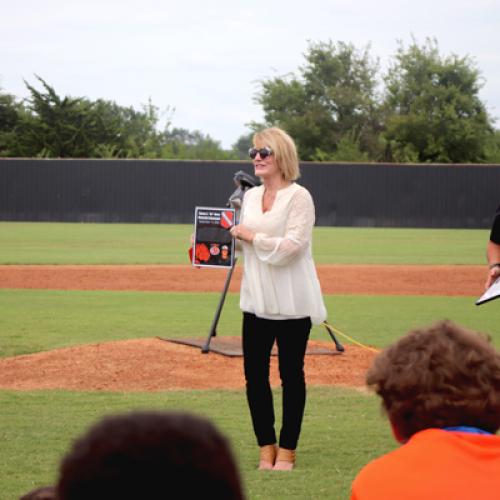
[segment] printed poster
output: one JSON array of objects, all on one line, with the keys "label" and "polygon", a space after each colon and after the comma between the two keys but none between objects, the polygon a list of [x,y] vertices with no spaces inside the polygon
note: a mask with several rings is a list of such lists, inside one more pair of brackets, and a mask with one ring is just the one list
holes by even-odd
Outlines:
[{"label": "printed poster", "polygon": [[231,208],[201,207],[195,207],[195,216],[194,249],[192,253],[192,264],[199,267],[224,267],[231,268],[234,264],[235,242],[229,231],[234,224],[235,218],[235,209]]}]

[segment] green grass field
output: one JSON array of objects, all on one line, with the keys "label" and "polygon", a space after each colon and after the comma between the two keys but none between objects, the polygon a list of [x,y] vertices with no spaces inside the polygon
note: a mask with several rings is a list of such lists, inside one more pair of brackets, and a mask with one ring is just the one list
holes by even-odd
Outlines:
[{"label": "green grass field", "polygon": [[[366,462],[396,446],[374,396],[347,389],[310,387],[297,468],[291,475],[255,471],[257,453],[243,391],[178,391],[155,393],[120,393],[53,391],[0,391],[0,500],[10,500],[35,487],[53,482],[56,478],[58,461],[76,435],[105,414],[141,408],[176,409],[189,410],[212,418],[230,438],[238,460],[249,499],[314,498],[348,499],[352,479]],[[142,337],[167,336],[207,336],[220,294],[200,294],[149,292],[10,290],[0,290],[0,357],[24,354],[73,345]],[[187,263],[186,252],[191,226],[132,225],[0,223],[0,264],[72,263],[87,264]],[[331,324],[362,343],[379,347],[387,345],[410,328],[445,318],[490,334],[495,344],[500,347],[500,309],[495,302],[478,308],[474,304],[475,297],[376,296],[330,295],[325,297]],[[483,264],[487,231],[333,228],[316,228],[315,233],[315,255],[317,263]],[[228,294],[219,325],[218,335],[238,335],[241,328],[237,294]],[[330,340],[323,328],[314,327],[312,339]],[[280,392],[276,390],[277,406],[279,410]]]},{"label": "green grass field", "polygon": [[[2,312],[0,316],[0,357],[31,353],[75,345],[117,340],[160,336],[170,338],[207,337],[220,295],[213,293],[198,294],[154,292],[70,291],[39,290],[0,290],[0,301]],[[494,341],[500,346],[500,309],[493,303],[480,307],[474,306],[474,297],[379,296],[327,295],[325,301],[329,314],[329,322],[337,329],[364,344],[384,347],[408,329],[446,318],[472,328],[493,334]],[[218,335],[239,335],[241,318],[237,294],[228,294],[217,329]],[[314,326],[311,338],[318,340],[330,340],[324,327]],[[192,313],[196,303],[196,314]]]},{"label": "green grass field", "polygon": [[[133,224],[23,223],[0,222],[0,264],[188,264],[187,251],[193,229],[191,225]],[[316,264],[483,264],[488,231],[484,230],[362,228],[332,228],[320,227],[314,229],[314,255]]]},{"label": "green grass field", "polygon": [[[212,419],[229,438],[239,464],[248,498],[271,499],[300,498],[326,498],[339,499],[348,498],[350,485],[357,471],[369,460],[394,447],[388,426],[381,417],[376,399],[353,391],[334,388],[311,388],[308,392],[308,400],[301,438],[302,446],[296,470],[291,474],[256,471],[256,449],[244,395],[241,391],[180,391],[157,393],[101,393],[54,391],[41,391],[22,393],[10,391],[0,391],[2,453],[0,468],[2,483],[0,498],[7,500],[18,498],[21,493],[40,485],[52,483],[55,479],[59,459],[75,437],[104,414],[128,411],[132,409],[162,409],[191,411]],[[277,418],[279,418],[280,396],[276,391]]]}]

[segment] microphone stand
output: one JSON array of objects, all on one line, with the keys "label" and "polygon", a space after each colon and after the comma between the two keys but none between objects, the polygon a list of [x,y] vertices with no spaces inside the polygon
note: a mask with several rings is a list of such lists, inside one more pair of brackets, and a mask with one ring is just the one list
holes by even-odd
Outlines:
[{"label": "microphone stand", "polygon": [[201,353],[208,353],[210,349],[210,343],[213,337],[217,336],[216,329],[224,303],[234,269],[236,265],[237,259],[235,257],[233,266],[229,269],[227,273],[223,291],[214,317],[212,322],[206,342],[201,349]]}]

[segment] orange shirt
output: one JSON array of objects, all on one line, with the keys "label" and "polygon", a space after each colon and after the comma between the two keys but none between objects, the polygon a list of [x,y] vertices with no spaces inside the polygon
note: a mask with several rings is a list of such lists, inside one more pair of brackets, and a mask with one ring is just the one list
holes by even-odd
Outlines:
[{"label": "orange shirt", "polygon": [[408,442],[397,449],[369,463],[362,469],[353,482],[351,500],[434,500],[438,499],[449,500],[500,500],[500,436],[469,433],[436,429],[427,429],[412,436]]}]

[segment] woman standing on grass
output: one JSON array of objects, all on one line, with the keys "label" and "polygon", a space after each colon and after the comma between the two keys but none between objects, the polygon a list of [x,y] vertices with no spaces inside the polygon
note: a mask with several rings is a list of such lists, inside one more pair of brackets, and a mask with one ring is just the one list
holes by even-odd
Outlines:
[{"label": "woman standing on grass", "polygon": [[[300,175],[296,147],[291,137],[279,128],[269,128],[255,134],[253,140],[254,146],[249,152],[257,176],[261,178],[262,184],[247,191],[242,204],[240,223],[231,229],[232,235],[242,242],[244,268],[240,296],[240,306],[243,312],[242,336],[247,398],[254,430],[260,450],[259,470],[292,470],[295,463],[295,451],[300,434],[306,398],[304,359],[312,322],[320,325],[326,318],[326,312],[312,256],[311,245],[315,214],[314,204],[310,192],[294,182]],[[277,448],[273,399],[269,377],[271,351],[275,340],[278,348],[279,371],[282,385],[283,412],[282,424]]]}]

